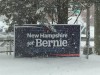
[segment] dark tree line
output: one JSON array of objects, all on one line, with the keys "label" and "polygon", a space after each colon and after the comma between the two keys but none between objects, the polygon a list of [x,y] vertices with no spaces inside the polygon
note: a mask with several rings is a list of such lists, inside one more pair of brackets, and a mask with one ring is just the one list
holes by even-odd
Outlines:
[{"label": "dark tree line", "polygon": [[[17,23],[17,24],[21,23],[19,24],[29,23],[33,23],[35,24],[39,18],[40,19],[42,16],[43,18],[43,13],[45,12],[50,14],[52,13],[53,15],[53,13],[57,15],[57,23],[60,23],[67,24],[68,18],[68,14],[69,2],[72,1],[74,2],[74,0],[19,0],[21,1],[17,0],[1,0],[0,3],[0,15],[5,15],[7,17],[6,22],[11,23],[12,25]],[[42,8],[40,7],[44,7],[44,9],[41,13],[37,14],[36,13],[39,8]]]}]

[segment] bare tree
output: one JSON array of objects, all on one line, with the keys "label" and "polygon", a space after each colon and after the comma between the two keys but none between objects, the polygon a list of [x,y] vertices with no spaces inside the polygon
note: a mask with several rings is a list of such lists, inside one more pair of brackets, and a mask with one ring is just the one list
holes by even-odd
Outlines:
[{"label": "bare tree", "polygon": [[98,55],[100,55],[100,2],[98,3],[97,1],[95,4],[95,20],[94,18],[95,22],[94,21],[95,24],[95,50]]}]

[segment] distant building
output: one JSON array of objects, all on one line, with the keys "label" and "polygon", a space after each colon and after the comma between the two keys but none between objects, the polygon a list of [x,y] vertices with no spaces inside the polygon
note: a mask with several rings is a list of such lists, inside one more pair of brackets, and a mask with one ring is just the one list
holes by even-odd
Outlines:
[{"label": "distant building", "polygon": [[7,24],[2,21],[0,21],[0,32],[6,32],[6,30],[7,30],[9,26],[7,25],[5,25]]}]

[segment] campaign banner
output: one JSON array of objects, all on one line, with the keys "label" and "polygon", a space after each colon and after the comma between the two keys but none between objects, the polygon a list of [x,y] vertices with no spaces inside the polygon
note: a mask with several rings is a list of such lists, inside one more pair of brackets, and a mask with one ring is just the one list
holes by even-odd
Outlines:
[{"label": "campaign banner", "polygon": [[80,54],[80,25],[66,25],[60,24],[58,25],[52,25],[53,29],[55,29],[55,31],[54,31],[46,26],[44,25],[25,25],[21,26],[15,25],[15,30],[14,28],[15,32],[15,57],[20,56],[35,56],[42,55],[57,56],[79,56]]}]

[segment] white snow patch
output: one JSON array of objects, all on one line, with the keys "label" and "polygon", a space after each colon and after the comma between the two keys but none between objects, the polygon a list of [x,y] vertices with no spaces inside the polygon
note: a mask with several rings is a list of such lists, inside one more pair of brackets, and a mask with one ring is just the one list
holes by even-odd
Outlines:
[{"label": "white snow patch", "polygon": [[60,57],[50,58],[52,57],[46,58],[40,58],[36,57],[30,58],[14,58],[14,56],[12,55],[7,55],[2,53],[1,55],[0,53],[0,75],[100,75],[100,56],[96,55],[91,55],[90,54],[89,59],[86,59],[84,55],[82,55],[79,57]]},{"label": "white snow patch", "polygon": [[3,33],[4,32],[8,29],[9,26],[5,24],[7,23],[0,21],[0,31],[1,29]]},{"label": "white snow patch", "polygon": [[6,24],[5,19],[7,19],[6,16],[2,15],[0,17],[0,32],[5,32],[8,28],[9,26]]}]

